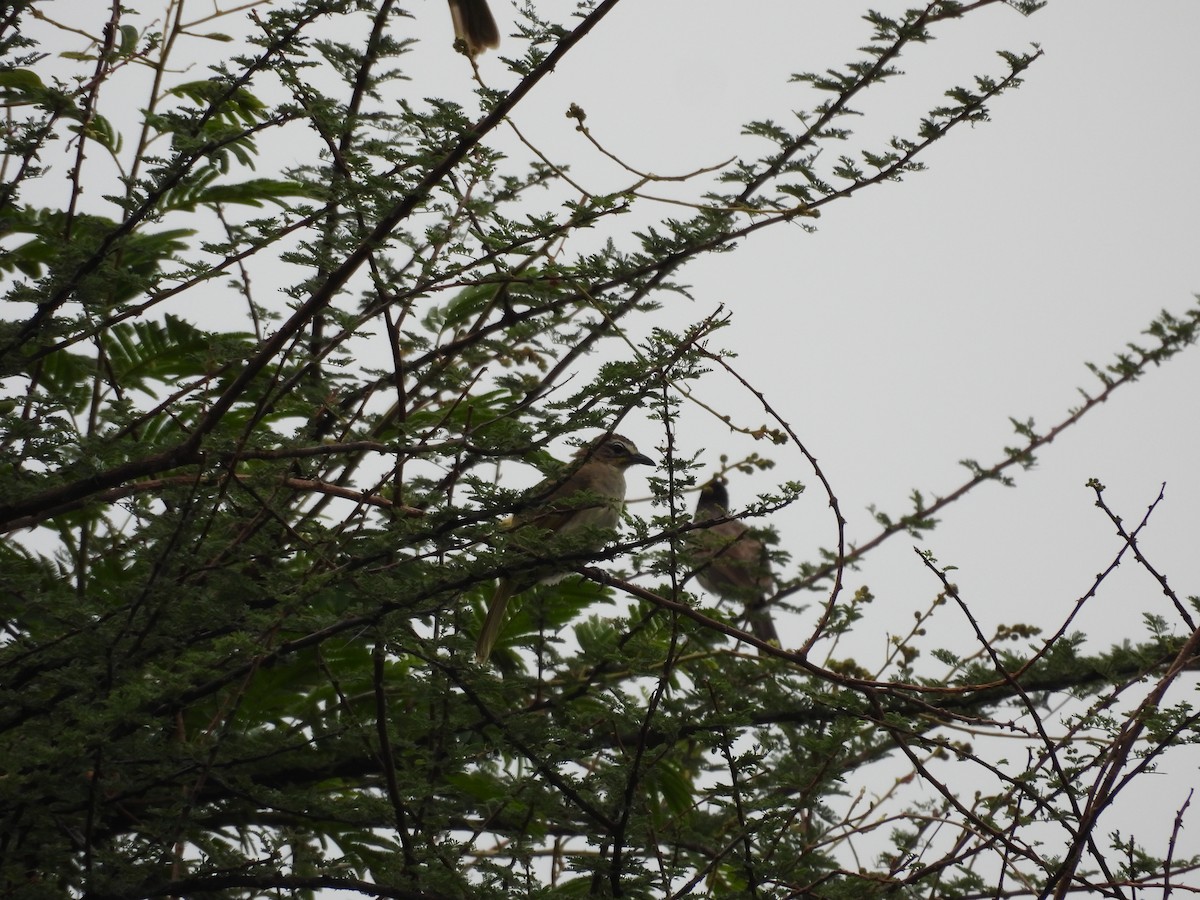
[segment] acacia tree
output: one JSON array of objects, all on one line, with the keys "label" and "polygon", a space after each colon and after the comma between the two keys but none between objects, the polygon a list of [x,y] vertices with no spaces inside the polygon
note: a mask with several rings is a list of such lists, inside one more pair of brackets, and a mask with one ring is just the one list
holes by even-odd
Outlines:
[{"label": "acacia tree", "polygon": [[[919,168],[924,150],[965,123],[978,123],[1039,55],[1017,52],[882,148],[855,146],[847,124],[855,97],[894,77],[897,56],[994,2],[932,2],[896,18],[869,14],[870,42],[843,68],[801,77],[825,97],[788,127],[765,120],[746,126],[770,151],[697,175],[686,215],[627,230],[623,214],[654,215],[640,175],[620,192],[592,193],[543,147],[522,158],[500,154],[497,132],[616,2],[551,22],[526,9],[527,55],[509,62],[521,81],[506,94],[480,88],[478,109],[405,99],[403,15],[391,0],[247,3],[231,14],[169,0],[151,28],[115,1],[92,22],[56,22],[32,0],[17,0],[3,15],[5,315],[0,330],[3,385],[3,642],[0,646],[0,885],[14,896],[274,896],[327,889],[398,898],[497,895],[864,897],[1130,896],[1140,886],[1184,886],[1198,859],[1104,827],[1111,802],[1196,729],[1193,708],[1161,701],[1197,653],[1193,611],[1159,576],[1117,516],[1123,547],[1171,597],[1179,622],[1156,616],[1144,640],[1085,656],[1068,619],[1046,634],[1012,623],[965,652],[927,646],[926,627],[941,609],[971,610],[933,557],[923,559],[943,588],[927,614],[879,660],[841,658],[837,641],[857,626],[871,593],[846,594],[846,571],[890,539],[931,529],[942,510],[982,483],[1010,480],[1050,439],[1194,340],[1198,313],[1158,318],[1141,344],[1094,371],[1099,384],[1049,431],[1019,424],[1019,441],[942,498],[890,516],[851,546],[832,485],[795,429],[773,411],[770,386],[744,385],[766,417],[758,452],[728,465],[765,470],[782,447],[809,460],[808,488],[831,507],[828,547],[780,564],[773,609],[809,603],[803,639],[765,645],[696,585],[686,543],[700,461],[678,449],[679,404],[701,401],[711,372],[742,379],[720,345],[724,314],[668,331],[658,313],[678,296],[685,264]],[[506,548],[502,517],[522,507],[513,473],[554,470],[550,443],[616,429],[632,410],[658,424],[653,497],[603,551],[558,546],[558,565],[581,575],[526,593],[487,667],[474,664],[471,649],[493,581],[526,563]],[[803,486],[787,481],[738,512],[751,520],[793,502]],[[313,147],[308,164],[266,173],[266,144]],[[215,43],[237,51],[201,75],[174,61]],[[36,32],[80,42],[52,78]],[[886,766],[891,786],[867,795],[846,788]],[[61,197],[38,178],[56,167],[69,173]],[[1020,737],[1022,753],[987,742],[995,730]],[[1075,700],[1051,715],[1049,698]]]}]

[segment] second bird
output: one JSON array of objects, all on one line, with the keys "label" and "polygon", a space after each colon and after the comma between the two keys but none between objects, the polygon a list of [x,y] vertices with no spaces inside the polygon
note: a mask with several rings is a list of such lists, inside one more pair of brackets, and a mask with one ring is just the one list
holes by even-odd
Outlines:
[{"label": "second bird", "polygon": [[715,477],[702,487],[694,516],[697,523],[713,520],[728,519],[704,528],[695,529],[687,534],[697,579],[704,588],[724,599],[740,602],[744,607],[751,632],[761,641],[781,644],[766,602],[775,590],[767,548],[741,520],[728,518],[729,499],[725,479]]},{"label": "second bird", "polygon": [[[593,534],[587,549],[599,549],[611,531],[618,525],[626,493],[625,469],[635,465],[654,465],[654,461],[640,452],[631,440],[613,433],[580,448],[574,456],[583,461],[564,479],[545,481],[530,492],[531,506],[515,515],[510,531],[526,530],[534,541],[543,542],[549,538],[590,530]],[[537,564],[537,574],[507,576],[500,579],[492,598],[476,644],[476,661],[482,664],[487,660],[503,625],[510,598],[538,583],[551,583],[563,577],[563,571],[546,573],[545,560],[537,553],[538,547],[529,547],[530,568]],[[514,534],[516,546],[521,547],[522,541]],[[538,531],[549,533],[539,537]]]}]

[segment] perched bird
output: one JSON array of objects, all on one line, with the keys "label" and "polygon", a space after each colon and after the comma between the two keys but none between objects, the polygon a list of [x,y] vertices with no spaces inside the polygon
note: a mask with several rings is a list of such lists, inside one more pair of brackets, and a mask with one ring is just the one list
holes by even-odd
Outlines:
[{"label": "perched bird", "polygon": [[448,0],[456,38],[462,40],[469,55],[474,57],[488,48],[499,47],[500,39],[499,31],[486,0]]},{"label": "perched bird", "polygon": [[[541,562],[536,553],[552,538],[590,529],[594,535],[582,549],[598,549],[606,538],[605,532],[615,529],[619,521],[626,492],[625,469],[635,465],[654,465],[654,460],[639,452],[632,440],[613,433],[582,447],[574,454],[578,461],[565,479],[549,479],[530,491],[531,506],[516,515],[511,526],[517,547],[524,545],[537,562]],[[553,583],[566,575],[562,572],[546,574],[543,568],[538,574],[517,574],[501,578],[491,599],[486,618],[476,643],[476,661],[482,664],[487,660],[502,627],[508,603],[511,597],[538,583]],[[522,531],[529,535],[529,541],[519,539]],[[550,532],[542,537],[538,532]]]},{"label": "perched bird", "polygon": [[728,519],[688,533],[688,544],[697,579],[704,588],[722,598],[743,603],[751,632],[761,641],[779,643],[779,637],[766,604],[775,588],[766,547],[741,520],[728,518],[728,494],[725,480],[717,476],[702,486],[693,520],[698,523],[714,520]]}]

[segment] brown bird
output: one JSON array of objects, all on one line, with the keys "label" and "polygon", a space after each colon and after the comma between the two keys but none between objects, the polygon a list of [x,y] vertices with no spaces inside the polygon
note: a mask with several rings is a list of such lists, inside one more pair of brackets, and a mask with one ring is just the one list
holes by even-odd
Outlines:
[{"label": "brown bird", "polygon": [[456,38],[462,40],[469,55],[474,57],[488,48],[498,48],[500,41],[499,31],[486,0],[448,0]]},{"label": "brown bird", "polygon": [[[766,602],[775,590],[767,548],[742,521],[734,518],[688,532],[688,544],[697,579],[705,589],[722,598],[743,604],[750,629],[759,640],[781,644]],[[693,520],[698,523],[728,518],[728,494],[725,480],[717,476],[702,486]]]},{"label": "brown bird", "polygon": [[[530,492],[532,505],[515,516],[511,526],[518,548],[522,531],[530,537],[526,544],[535,560],[548,541],[556,537],[586,530],[593,532],[586,544],[578,549],[599,549],[619,521],[626,492],[625,469],[635,465],[654,465],[654,460],[639,452],[632,440],[613,433],[582,447],[574,455],[581,461],[563,480],[553,479],[545,481]],[[486,662],[501,630],[510,598],[538,583],[552,583],[566,576],[563,572],[547,574],[505,576],[500,579],[489,604],[487,615],[476,644],[476,661],[482,664]]]}]

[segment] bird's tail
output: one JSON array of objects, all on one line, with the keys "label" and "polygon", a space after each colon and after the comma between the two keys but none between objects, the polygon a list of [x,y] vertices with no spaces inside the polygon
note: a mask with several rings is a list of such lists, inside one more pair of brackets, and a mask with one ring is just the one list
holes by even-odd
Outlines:
[{"label": "bird's tail", "polygon": [[456,35],[465,43],[469,55],[474,56],[486,49],[498,47],[500,42],[499,30],[487,4],[486,0],[450,0],[449,4]]},{"label": "bird's tail", "polygon": [[504,623],[507,606],[513,592],[513,586],[508,579],[502,578],[499,582],[490,602],[485,620],[478,637],[475,650],[476,662],[482,665],[487,661]]},{"label": "bird's tail", "polygon": [[768,606],[765,602],[756,605],[752,604],[746,606],[746,615],[751,631],[755,637],[764,642],[773,643],[778,646],[782,646],[780,639]]}]

